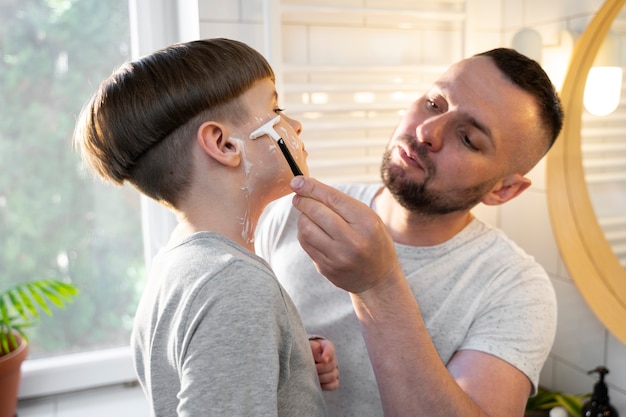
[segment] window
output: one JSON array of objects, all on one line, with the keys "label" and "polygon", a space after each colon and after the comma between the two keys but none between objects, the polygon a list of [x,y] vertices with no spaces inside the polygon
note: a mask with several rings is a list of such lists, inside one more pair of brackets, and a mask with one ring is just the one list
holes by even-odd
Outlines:
[{"label": "window", "polygon": [[24,0],[3,2],[0,6],[0,164],[0,286],[5,287],[17,282],[46,277],[71,280],[82,292],[65,311],[55,311],[54,318],[43,317],[41,325],[30,331],[30,359],[128,345],[132,320],[145,275],[139,194],[131,188],[120,189],[101,183],[85,171],[71,141],[76,116],[102,79],[109,75],[114,68],[130,58],[130,29],[128,0]]}]

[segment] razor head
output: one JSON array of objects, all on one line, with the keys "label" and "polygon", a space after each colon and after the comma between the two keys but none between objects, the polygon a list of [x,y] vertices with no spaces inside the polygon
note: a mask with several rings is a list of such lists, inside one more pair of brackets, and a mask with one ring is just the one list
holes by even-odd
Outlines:
[{"label": "razor head", "polygon": [[277,141],[281,138],[276,131],[273,126],[277,124],[282,116],[278,115],[261,126],[250,134],[249,139],[253,140],[263,136],[267,134],[267,135],[271,137]]},{"label": "razor head", "polygon": [[273,126],[277,124],[282,116],[278,115],[261,126],[250,134],[249,138],[253,140],[263,136],[268,135],[276,141],[280,149],[287,161],[291,169],[294,176],[303,175],[303,174],[291,154],[284,141],[276,131]]}]

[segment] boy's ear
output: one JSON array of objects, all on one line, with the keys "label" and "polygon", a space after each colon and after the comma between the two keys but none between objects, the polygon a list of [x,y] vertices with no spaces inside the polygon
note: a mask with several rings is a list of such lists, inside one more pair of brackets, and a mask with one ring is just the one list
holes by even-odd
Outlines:
[{"label": "boy's ear", "polygon": [[211,121],[206,121],[198,128],[197,135],[197,140],[200,147],[211,158],[224,165],[234,167],[239,165],[241,160],[241,151],[238,143],[230,139],[230,132],[228,127],[220,123]]},{"label": "boy's ear", "polygon": [[487,205],[500,205],[514,198],[520,194],[531,185],[531,181],[527,178],[521,175],[516,173],[502,179],[487,195],[483,197],[482,202]]}]

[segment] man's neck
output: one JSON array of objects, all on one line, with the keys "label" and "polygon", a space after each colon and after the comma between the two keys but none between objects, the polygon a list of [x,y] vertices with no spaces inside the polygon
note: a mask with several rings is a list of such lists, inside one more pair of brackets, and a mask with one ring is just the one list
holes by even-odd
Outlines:
[{"label": "man's neck", "polygon": [[412,212],[401,206],[387,189],[383,188],[374,198],[371,205],[387,226],[395,242],[412,246],[431,246],[443,243],[453,237],[469,224],[473,218],[472,214],[468,211],[456,212],[443,215],[427,215],[416,212]]}]

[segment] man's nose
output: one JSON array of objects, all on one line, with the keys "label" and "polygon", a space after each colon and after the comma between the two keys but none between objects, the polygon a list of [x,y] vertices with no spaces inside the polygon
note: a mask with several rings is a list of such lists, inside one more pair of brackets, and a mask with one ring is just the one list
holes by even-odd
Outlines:
[{"label": "man's nose", "polygon": [[416,127],[416,134],[417,140],[427,147],[430,152],[438,152],[441,148],[443,144],[444,120],[443,115],[432,117],[424,121]]}]

